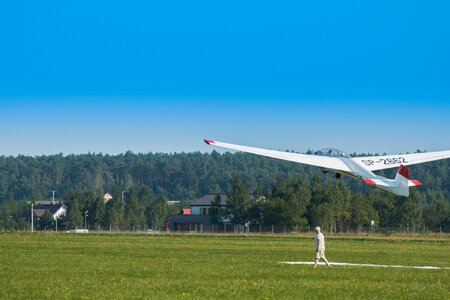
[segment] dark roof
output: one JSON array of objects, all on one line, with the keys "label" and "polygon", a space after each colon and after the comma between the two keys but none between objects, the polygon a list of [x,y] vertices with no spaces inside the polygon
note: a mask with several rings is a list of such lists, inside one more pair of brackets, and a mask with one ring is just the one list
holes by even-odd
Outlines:
[{"label": "dark roof", "polygon": [[59,210],[63,205],[65,209],[66,208],[64,204],[37,204],[39,205],[35,205],[34,208],[35,210],[40,209],[48,210],[53,214]]},{"label": "dark roof", "polygon": [[48,211],[53,215],[62,207],[64,207],[66,210],[66,206],[63,204],[39,204],[33,207],[33,209],[34,214],[38,217],[42,217],[45,213],[47,211]]},{"label": "dark roof", "polygon": [[[214,203],[215,197],[218,195],[208,194],[210,195],[206,195],[198,199],[191,202],[190,205],[191,206],[210,206],[213,201]],[[221,198],[220,203],[221,206],[226,206],[228,198],[228,196],[226,195],[220,195]]]},{"label": "dark roof", "polygon": [[34,214],[35,216],[40,218],[41,217],[45,214],[46,210],[47,209],[33,209]]},{"label": "dark roof", "polygon": [[[34,201],[34,204],[37,205],[46,205],[53,204],[53,201],[51,200],[41,200],[37,201]],[[57,204],[61,204],[64,202],[57,200],[55,200],[54,203]],[[33,202],[31,201],[26,201],[27,204],[31,204]]]}]

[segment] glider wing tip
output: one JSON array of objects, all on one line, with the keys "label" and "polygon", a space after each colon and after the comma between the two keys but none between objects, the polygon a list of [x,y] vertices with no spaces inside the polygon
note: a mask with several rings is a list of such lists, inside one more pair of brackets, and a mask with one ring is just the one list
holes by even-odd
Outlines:
[{"label": "glider wing tip", "polygon": [[368,184],[371,185],[376,185],[376,183],[372,180],[368,178],[363,178],[363,181]]},{"label": "glider wing tip", "polygon": [[214,144],[215,144],[214,140],[206,139],[205,138],[204,142],[209,145]]},{"label": "glider wing tip", "polygon": [[423,184],[418,180],[411,180],[412,183],[416,186],[420,186]]}]

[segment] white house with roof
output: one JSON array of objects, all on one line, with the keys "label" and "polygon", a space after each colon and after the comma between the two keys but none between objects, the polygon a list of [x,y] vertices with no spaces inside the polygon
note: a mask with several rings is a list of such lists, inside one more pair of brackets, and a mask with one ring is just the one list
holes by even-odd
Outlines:
[{"label": "white house with roof", "polygon": [[105,204],[111,200],[113,199],[112,195],[108,193],[105,193],[103,197],[104,202]]},{"label": "white house with roof", "polygon": [[47,211],[51,213],[54,220],[59,219],[66,214],[67,210],[67,207],[63,204],[37,204],[37,205],[33,207],[33,211],[34,217],[38,218],[38,219],[45,215]]}]

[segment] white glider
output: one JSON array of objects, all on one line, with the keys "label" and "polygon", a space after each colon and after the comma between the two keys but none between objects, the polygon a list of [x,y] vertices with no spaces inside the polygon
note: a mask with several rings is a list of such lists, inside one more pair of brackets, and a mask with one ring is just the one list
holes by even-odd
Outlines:
[{"label": "white glider", "polygon": [[[313,155],[287,152],[263,149],[226,143],[210,140],[204,140],[206,144],[249,153],[319,167],[325,172],[330,171],[336,172],[336,177],[340,178],[342,174],[362,180],[367,184],[374,185],[380,188],[400,196],[409,197],[409,187],[422,185],[419,180],[409,180],[409,169],[405,166],[450,158],[450,151],[430,152],[410,154],[363,157],[352,157],[344,152],[331,148],[324,149],[317,152]],[[371,171],[393,168],[399,168],[395,179],[389,179],[375,174]]]}]

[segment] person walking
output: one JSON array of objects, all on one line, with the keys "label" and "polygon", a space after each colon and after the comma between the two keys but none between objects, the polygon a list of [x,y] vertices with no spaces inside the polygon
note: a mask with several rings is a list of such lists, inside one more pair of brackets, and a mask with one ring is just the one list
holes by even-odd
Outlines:
[{"label": "person walking", "polygon": [[316,226],[315,230],[316,234],[317,234],[315,238],[315,244],[316,248],[314,249],[316,250],[315,257],[315,261],[314,268],[316,268],[318,263],[321,258],[330,269],[331,265],[328,261],[325,256],[325,240],[324,236],[321,232],[321,228]]}]

